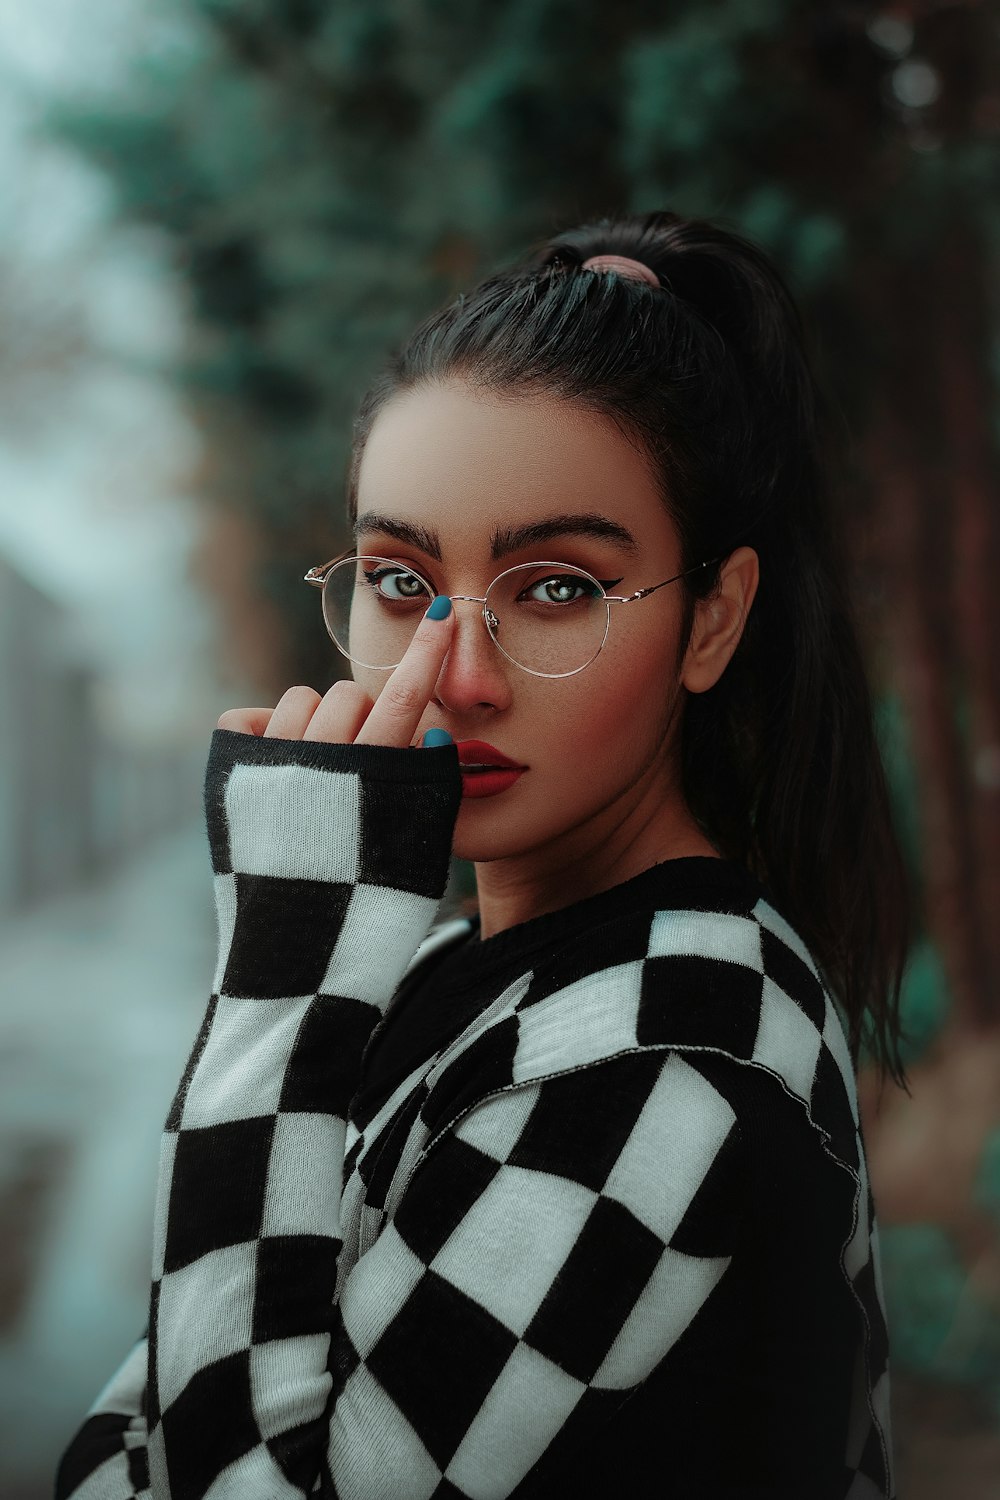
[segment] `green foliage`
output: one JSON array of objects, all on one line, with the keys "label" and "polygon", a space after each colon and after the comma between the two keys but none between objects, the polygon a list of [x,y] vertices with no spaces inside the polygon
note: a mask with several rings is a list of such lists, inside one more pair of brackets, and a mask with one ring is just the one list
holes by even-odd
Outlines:
[{"label": "green foliage", "polygon": [[[876,733],[888,783],[894,824],[920,907],[922,899],[921,869],[923,864],[920,819],[920,800],[913,755],[911,731],[899,693],[885,690],[875,696],[874,707]],[[933,942],[924,934],[915,941],[908,958],[900,994],[900,1055],[905,1069],[909,1068],[925,1054],[942,1029],[950,1008],[949,988],[941,957]]]},{"label": "green foliage", "polygon": [[973,1201],[994,1217],[1000,1233],[1000,1125],[987,1136],[981,1156],[973,1193]]},{"label": "green foliage", "polygon": [[823,286],[838,276],[846,260],[848,248],[845,228],[831,212],[805,213],[786,189],[774,184],[764,184],[758,190],[749,192],[740,217],[740,227],[745,234],[763,244],[785,268],[787,276],[800,293]]},{"label": "green foliage", "polygon": [[901,696],[896,691],[884,690],[874,700],[875,729],[888,784],[895,828],[910,871],[917,871],[921,865],[921,843],[919,819],[920,801],[913,753],[912,738]]},{"label": "green foliage", "polygon": [[[903,1066],[907,1071],[925,1055],[939,1035],[948,1017],[951,1001],[947,978],[937,949],[928,939],[920,939],[911,948],[903,975],[900,993],[899,1015],[900,1019],[899,1052]],[[862,1034],[859,1061],[862,1066],[872,1064],[876,1058],[870,1033],[867,1029]],[[846,1030],[846,1017],[842,1008],[836,1007]]]},{"label": "green foliage", "polygon": [[947,1233],[934,1225],[898,1225],[879,1231],[893,1365],[930,1378],[977,1386],[986,1393],[1000,1415],[1000,1309],[976,1293]]},{"label": "green foliage", "polygon": [[900,1001],[901,1029],[900,1051],[904,1066],[908,1069],[923,1056],[935,1039],[946,1021],[949,1009],[949,994],[946,977],[938,952],[928,940],[920,940],[911,950],[903,980]]},{"label": "green foliage", "polygon": [[720,121],[733,133],[746,123],[746,100],[735,39],[719,26],[718,16],[706,14],[690,17],[654,39],[643,37],[628,46],[622,59],[625,88],[625,128],[623,134],[622,162],[626,172],[641,187],[648,186],[651,177],[659,190],[659,176],[692,158],[704,170],[707,152],[717,150]]}]

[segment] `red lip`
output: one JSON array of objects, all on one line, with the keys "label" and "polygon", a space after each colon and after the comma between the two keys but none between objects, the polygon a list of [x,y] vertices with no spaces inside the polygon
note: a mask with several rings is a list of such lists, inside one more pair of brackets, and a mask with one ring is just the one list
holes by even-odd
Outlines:
[{"label": "red lip", "polygon": [[520,764],[514,761],[486,742],[476,740],[460,741],[456,746],[460,763],[464,765],[473,764],[494,766],[515,769],[527,769]]}]

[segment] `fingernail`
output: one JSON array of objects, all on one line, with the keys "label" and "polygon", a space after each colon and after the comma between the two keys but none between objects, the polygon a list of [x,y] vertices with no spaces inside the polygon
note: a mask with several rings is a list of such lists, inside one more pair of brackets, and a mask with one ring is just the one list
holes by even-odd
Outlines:
[{"label": "fingernail", "polygon": [[431,727],[426,730],[422,739],[422,747],[432,748],[445,745],[454,744],[452,736],[444,729],[437,727]]},{"label": "fingernail", "polygon": [[433,600],[426,612],[427,617],[434,620],[441,620],[447,617],[451,611],[452,605],[450,597],[445,595],[437,595]]}]

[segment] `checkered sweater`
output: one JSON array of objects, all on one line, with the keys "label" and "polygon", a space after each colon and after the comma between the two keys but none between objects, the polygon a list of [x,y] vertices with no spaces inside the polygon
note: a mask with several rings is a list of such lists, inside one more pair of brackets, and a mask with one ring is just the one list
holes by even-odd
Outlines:
[{"label": "checkered sweater", "polygon": [[[461,791],[453,747],[416,750],[257,738],[215,730],[204,787],[220,940],[211,997],[165,1123],[159,1163],[148,1326],[93,1404],[59,1463],[54,1500],[287,1500],[315,1494],[340,1500],[417,1500],[653,1491],[717,1500],[893,1500],[888,1348],[876,1226],[845,1032],[806,947],[749,876],[734,881],[729,861],[669,861],[620,888],[587,902],[575,940],[540,947],[498,987],[483,990],[453,1037],[372,1085],[365,1072],[405,991],[404,1015],[434,1006],[434,966],[470,937],[462,917],[436,927]],[[682,900],[669,878],[684,866],[708,867]]]}]

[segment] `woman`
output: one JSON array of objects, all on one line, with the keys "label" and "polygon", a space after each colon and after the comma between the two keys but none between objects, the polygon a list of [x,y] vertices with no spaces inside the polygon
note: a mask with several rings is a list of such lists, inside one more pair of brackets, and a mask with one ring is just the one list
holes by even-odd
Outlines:
[{"label": "woman", "polygon": [[[739,236],[664,211],[571,230],[431,316],[394,357],[359,409],[348,489],[356,551],[306,575],[321,586],[326,626],[354,674],[325,693],[292,687],[274,708],[227,710],[213,736],[205,788],[221,943],[211,1000],[166,1122],[160,1161],[149,1325],[62,1457],[56,1497],[380,1497],[647,1494],[866,1500],[893,1495],[887,1340],[875,1221],[853,1080],[862,1039],[899,1084],[898,997],[908,937],[906,892],[862,668],[828,525],[815,395],[792,303],[768,259]],[[479,914],[435,925],[452,853],[475,863]]]}]

